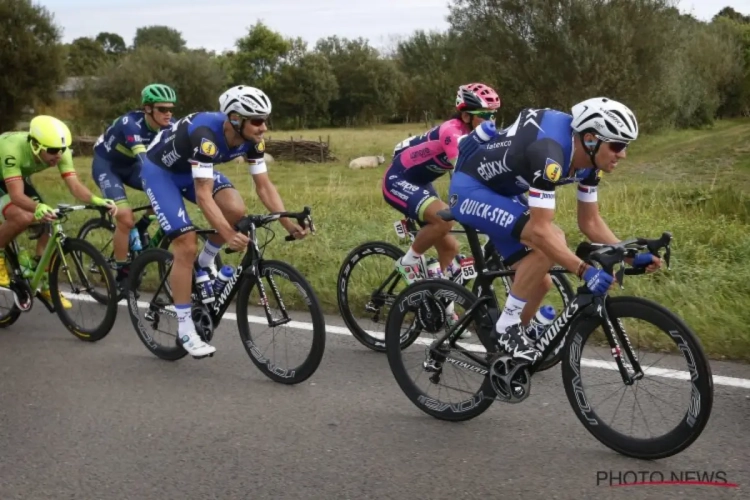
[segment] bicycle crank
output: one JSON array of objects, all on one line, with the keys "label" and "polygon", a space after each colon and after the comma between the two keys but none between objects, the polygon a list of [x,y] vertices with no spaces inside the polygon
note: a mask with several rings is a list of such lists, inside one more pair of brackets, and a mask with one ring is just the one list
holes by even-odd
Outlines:
[{"label": "bicycle crank", "polygon": [[208,310],[204,305],[200,304],[198,305],[194,305],[192,309],[191,314],[195,327],[196,331],[202,340],[207,343],[211,341],[214,331],[214,325]]},{"label": "bicycle crank", "polygon": [[9,289],[14,293],[14,303],[21,311],[26,312],[32,308],[33,304],[33,299],[30,287],[27,282],[14,279],[10,282]]},{"label": "bicycle crank", "polygon": [[497,395],[499,400],[505,402],[515,404],[522,402],[530,395],[531,383],[531,375],[528,369],[528,364],[524,363],[519,363],[506,354],[497,355],[490,365],[490,371],[489,375],[491,384]]}]

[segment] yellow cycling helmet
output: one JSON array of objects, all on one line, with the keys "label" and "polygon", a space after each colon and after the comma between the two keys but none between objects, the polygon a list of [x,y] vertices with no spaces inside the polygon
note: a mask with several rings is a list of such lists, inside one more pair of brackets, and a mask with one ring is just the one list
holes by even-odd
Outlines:
[{"label": "yellow cycling helmet", "polygon": [[29,128],[29,139],[31,142],[32,151],[37,155],[41,149],[45,149],[51,154],[55,154],[59,152],[63,152],[71,146],[72,138],[71,132],[65,123],[54,117],[45,115],[41,115],[33,118],[30,123]]}]

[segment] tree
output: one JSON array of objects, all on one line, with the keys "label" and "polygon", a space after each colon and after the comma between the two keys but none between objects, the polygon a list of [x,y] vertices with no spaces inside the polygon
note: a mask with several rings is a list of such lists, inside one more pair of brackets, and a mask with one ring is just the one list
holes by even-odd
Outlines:
[{"label": "tree", "polygon": [[171,27],[160,25],[152,25],[138,28],[135,35],[133,45],[135,49],[146,47],[163,48],[175,52],[182,52],[186,47],[186,43],[179,31]]},{"label": "tree", "polygon": [[3,41],[0,45],[0,110],[0,131],[13,129],[22,115],[24,107],[33,105],[36,98],[45,103],[51,103],[56,89],[64,80],[63,50],[60,44],[60,30],[53,22],[52,16],[46,8],[32,4],[30,0],[0,0],[0,31]]},{"label": "tree", "polygon": [[218,97],[225,89],[226,77],[215,58],[204,51],[186,51],[175,54],[161,48],[145,47],[126,54],[122,59],[108,63],[99,70],[98,79],[87,81],[79,99],[80,105],[78,109],[81,119],[102,128],[116,117],[130,110],[141,108],[140,95],[142,88],[148,84],[157,82],[166,84],[174,88],[178,99],[176,105],[177,115],[184,115],[196,111],[212,111],[218,109]]},{"label": "tree", "polygon": [[103,48],[106,53],[111,56],[118,56],[123,54],[126,52],[127,48],[125,41],[120,35],[114,33],[100,32],[95,39]]},{"label": "tree", "polygon": [[73,76],[87,76],[95,74],[98,69],[107,61],[108,57],[106,51],[99,42],[91,38],[86,37],[82,37],[74,40],[68,47],[66,63],[66,67],[68,75]]},{"label": "tree", "polygon": [[273,84],[273,80],[275,76],[293,47],[293,41],[285,39],[282,35],[269,28],[259,21],[249,29],[247,35],[237,40],[236,45],[236,50],[231,57],[230,70],[230,76],[234,84],[243,84],[250,85],[265,89],[269,89]]},{"label": "tree", "polygon": [[280,70],[273,88],[274,97],[273,103],[275,119],[273,124],[286,128],[301,128],[321,126],[326,125],[329,121],[329,108],[331,101],[338,96],[338,84],[332,68],[325,56],[315,53],[307,53],[298,57],[294,63],[285,64]]}]

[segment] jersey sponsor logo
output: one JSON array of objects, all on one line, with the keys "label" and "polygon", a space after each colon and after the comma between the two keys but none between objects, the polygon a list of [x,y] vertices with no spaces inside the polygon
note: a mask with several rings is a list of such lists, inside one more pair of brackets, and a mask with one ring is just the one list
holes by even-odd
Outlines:
[{"label": "jersey sponsor logo", "polygon": [[483,180],[487,181],[499,175],[512,172],[512,170],[505,163],[505,156],[508,154],[506,149],[506,155],[504,155],[502,160],[486,161],[481,162],[476,172],[481,176]]},{"label": "jersey sponsor logo", "polygon": [[533,188],[529,190],[529,197],[538,200],[547,200],[551,199],[554,200],[555,196],[555,192],[550,192],[537,190]]},{"label": "jersey sponsor logo", "polygon": [[512,140],[504,140],[506,141],[498,142],[492,142],[486,145],[486,150],[491,150],[503,147],[508,147],[512,144]]},{"label": "jersey sponsor logo", "polygon": [[162,155],[161,161],[165,166],[170,167],[182,157],[173,150],[172,150]]},{"label": "jersey sponsor logo", "polygon": [[409,155],[410,159],[414,160],[419,158],[423,159],[425,158],[429,158],[431,155],[431,151],[430,147],[425,147],[412,152]]},{"label": "jersey sponsor logo", "polygon": [[455,207],[457,203],[458,197],[456,194],[452,194],[449,199],[449,207],[451,208]]},{"label": "jersey sponsor logo", "polygon": [[507,228],[516,221],[515,216],[504,210],[486,203],[470,199],[465,199],[460,205],[459,210],[461,214],[470,215],[482,218],[496,224]]},{"label": "jersey sponsor logo", "polygon": [[256,144],[255,148],[257,152],[262,153],[265,151],[265,142],[263,139],[260,143]]},{"label": "jersey sponsor logo", "polygon": [[399,187],[400,187],[404,190],[413,193],[417,192],[420,188],[419,186],[415,185],[404,180],[400,180],[394,184]]},{"label": "jersey sponsor logo", "polygon": [[555,161],[547,157],[543,178],[553,183],[559,181],[562,175],[562,167]]},{"label": "jersey sponsor logo", "polygon": [[209,157],[213,157],[217,155],[218,149],[215,143],[208,139],[202,138],[199,149],[201,153]]},{"label": "jersey sponsor logo", "polygon": [[143,140],[140,135],[130,135],[128,136],[127,137],[127,141],[130,142],[143,142]]}]

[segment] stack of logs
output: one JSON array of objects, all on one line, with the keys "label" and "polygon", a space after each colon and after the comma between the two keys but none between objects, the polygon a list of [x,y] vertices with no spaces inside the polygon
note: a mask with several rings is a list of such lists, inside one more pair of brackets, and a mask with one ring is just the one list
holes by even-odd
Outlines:
[{"label": "stack of logs", "polygon": [[[290,138],[290,140],[275,140],[267,137],[265,141],[265,152],[273,157],[275,161],[286,161],[304,163],[318,163],[333,162],[337,160],[332,154],[330,150],[330,137],[324,142],[321,137],[318,141],[313,141]],[[97,139],[96,137],[78,136],[73,141],[73,152],[75,156],[92,156],[93,152],[93,146]]]}]

